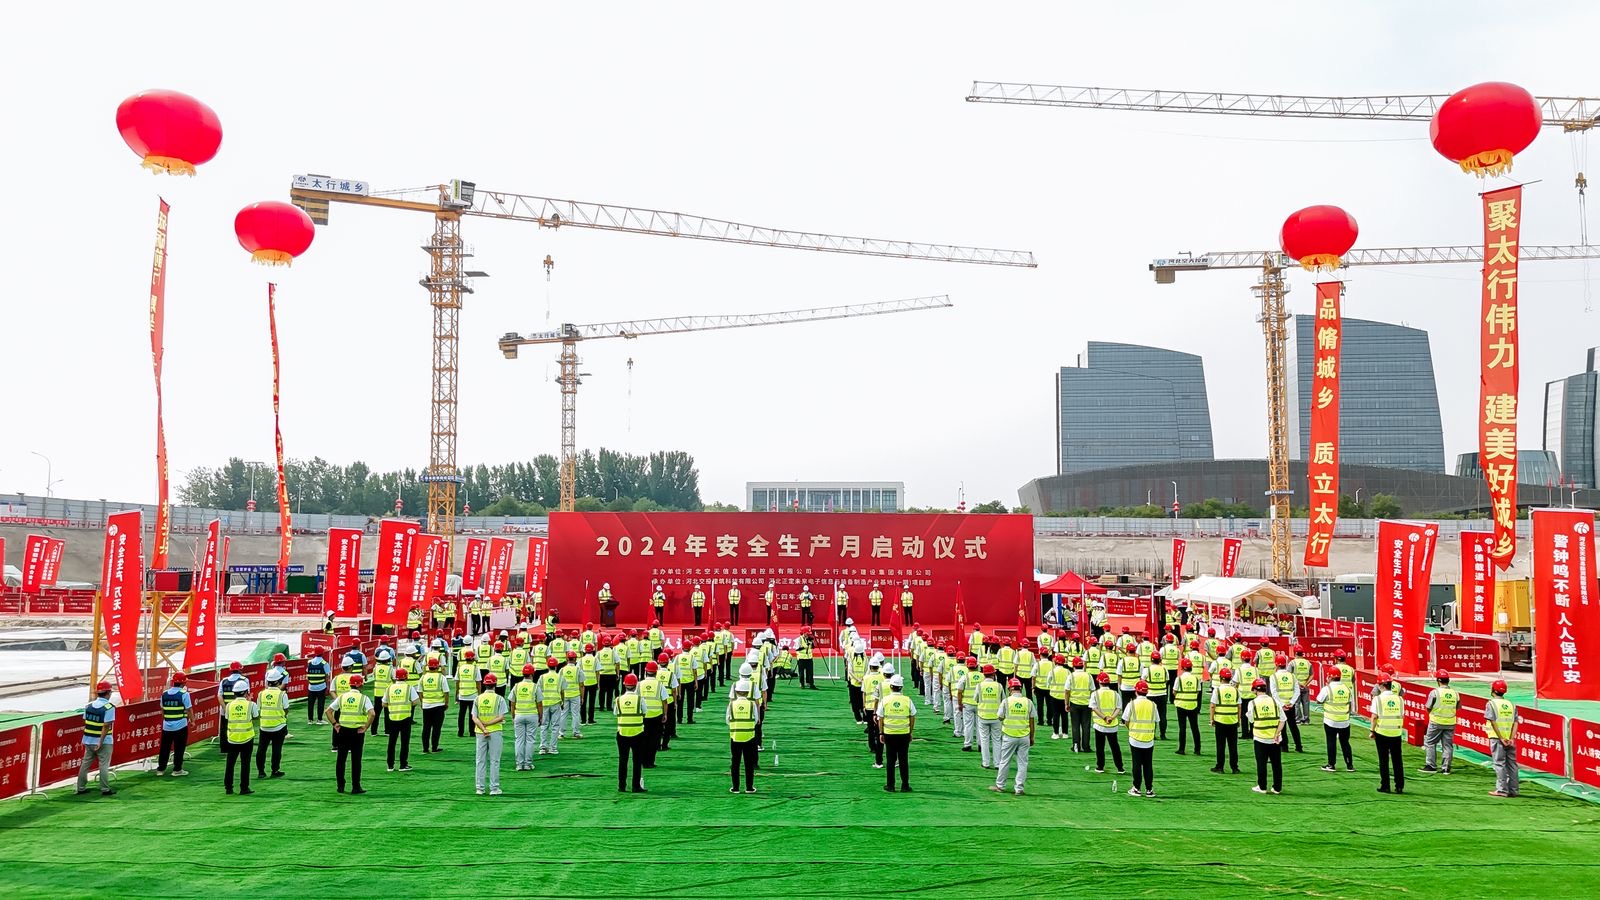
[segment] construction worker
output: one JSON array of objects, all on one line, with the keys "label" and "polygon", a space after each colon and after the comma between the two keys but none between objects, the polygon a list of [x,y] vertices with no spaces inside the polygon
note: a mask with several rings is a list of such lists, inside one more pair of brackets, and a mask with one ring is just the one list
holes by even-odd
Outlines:
[{"label": "construction worker", "polygon": [[470,714],[470,709],[480,692],[479,682],[480,674],[476,662],[476,655],[474,649],[466,648],[462,652],[455,679],[455,693],[458,709],[458,738],[467,737],[466,724]]},{"label": "construction worker", "polygon": [[864,706],[862,684],[867,669],[866,646],[863,642],[857,641],[847,647],[846,668],[848,696],[854,720],[858,723],[864,722],[868,714]]},{"label": "construction worker", "polygon": [[336,767],[336,783],[339,794],[346,790],[346,767],[348,762],[350,773],[350,793],[359,795],[366,793],[360,786],[361,764],[365,736],[373,721],[375,714],[374,703],[361,691],[365,679],[358,673],[349,676],[347,689],[338,694],[325,716],[333,728],[332,734],[337,748]]},{"label": "construction worker", "polygon": [[991,789],[1003,794],[1007,772],[1015,760],[1016,766],[1014,793],[1019,796],[1024,795],[1031,748],[1035,739],[1035,713],[1033,701],[1024,694],[1022,681],[1014,676],[1008,683],[1009,694],[1004,701],[1002,709],[1001,730],[1002,737],[998,756],[996,781]]},{"label": "construction worker", "polygon": [[1290,670],[1300,690],[1296,712],[1297,720],[1304,723],[1310,723],[1310,684],[1313,668],[1310,660],[1305,658],[1306,651],[1304,645],[1296,644],[1294,648],[1295,657],[1289,665]]},{"label": "construction worker", "polygon": [[1257,677],[1252,683],[1253,697],[1246,706],[1255,751],[1257,784],[1251,790],[1256,793],[1269,793],[1267,773],[1270,766],[1272,776],[1270,793],[1280,793],[1282,786],[1282,759],[1284,710],[1265,679]]},{"label": "construction worker", "polygon": [[764,600],[766,612],[766,624],[770,626],[773,622],[776,598],[775,591],[775,582],[769,582],[769,585],[764,594]]},{"label": "construction worker", "polygon": [[[1436,671],[1435,676],[1438,685],[1427,697],[1428,723],[1424,739],[1425,764],[1420,771],[1427,773],[1437,772],[1448,775],[1453,759],[1453,740],[1457,719],[1456,714],[1460,696],[1450,685],[1450,674],[1443,669]],[[1442,755],[1440,749],[1442,743]]]},{"label": "construction worker", "polygon": [[319,650],[314,649],[307,661],[306,669],[307,689],[307,721],[313,723],[321,721],[325,711],[331,668]]},{"label": "construction worker", "polygon": [[1238,732],[1241,709],[1241,698],[1237,685],[1233,682],[1234,672],[1226,667],[1221,667],[1213,682],[1209,705],[1209,718],[1216,746],[1216,765],[1210,770],[1215,773],[1222,773],[1225,756],[1232,774],[1240,774],[1238,763]]},{"label": "construction worker", "polygon": [[1022,684],[1025,696],[1031,700],[1035,699],[1033,692],[1033,684],[1037,671],[1037,659],[1025,641],[1019,638],[1014,661],[1015,665],[1015,675]]},{"label": "construction worker", "polygon": [[259,707],[249,699],[248,688],[242,689],[236,688],[232,696],[223,706],[221,712],[224,750],[227,759],[224,779],[225,793],[234,794],[234,776],[236,764],[240,771],[240,795],[252,794],[249,784],[252,751],[256,734],[256,721],[259,716]]},{"label": "construction worker", "polygon": [[[598,603],[601,609],[605,609],[607,604],[612,601],[613,595],[608,582],[604,582],[597,596]],[[515,671],[520,672],[520,668]]]},{"label": "construction worker", "polygon": [[1404,703],[1390,676],[1382,675],[1378,695],[1372,699],[1369,710],[1371,725],[1370,735],[1376,745],[1379,761],[1380,783],[1378,793],[1391,793],[1391,768],[1393,772],[1393,793],[1400,794],[1404,792],[1404,764],[1401,749],[1404,732]]},{"label": "construction worker", "polygon": [[1092,711],[1093,725],[1095,734],[1096,774],[1105,774],[1105,749],[1108,743],[1112,750],[1113,760],[1118,773],[1122,775],[1125,771],[1118,736],[1121,710],[1125,707],[1119,703],[1119,693],[1112,689],[1110,675],[1102,671],[1098,679],[1099,686],[1091,695],[1089,705]]},{"label": "construction worker", "polygon": [[324,620],[321,629],[322,633],[332,635],[335,630],[335,611],[329,610],[324,615]]},{"label": "construction worker", "polygon": [[394,681],[385,693],[384,712],[388,737],[387,760],[387,771],[396,771],[396,743],[400,743],[399,772],[411,771],[409,764],[409,749],[414,719],[414,711],[419,700],[419,692],[415,684],[411,682],[407,668],[397,668],[394,674]]},{"label": "construction worker", "polygon": [[1123,644],[1123,655],[1118,658],[1115,669],[1118,690],[1121,695],[1119,709],[1131,703],[1136,693],[1135,687],[1144,674],[1144,659],[1138,654],[1137,645],[1130,640]]},{"label": "construction worker", "polygon": [[1268,639],[1264,637],[1260,641],[1255,656],[1259,677],[1269,680],[1276,671],[1281,659],[1286,663],[1286,657],[1276,653],[1270,648]]},{"label": "construction worker", "polygon": [[510,708],[506,700],[496,689],[498,680],[492,672],[483,677],[484,690],[472,704],[472,717],[475,740],[475,790],[478,795],[483,795],[487,784],[490,796],[500,796],[500,765],[503,752],[503,722]]},{"label": "construction worker", "polygon": [[732,783],[730,793],[741,793],[740,778],[741,767],[744,772],[744,793],[755,793],[754,779],[758,758],[755,730],[761,715],[760,706],[751,698],[752,688],[751,682],[742,678],[733,685],[734,698],[728,702],[725,720],[729,730],[730,742],[730,771]]},{"label": "construction worker", "polygon": [[849,596],[848,592],[843,585],[836,585],[836,589],[834,595],[834,602],[836,613],[835,622],[844,622],[848,617],[848,602]]},{"label": "construction worker", "polygon": [[618,792],[625,792],[630,789],[628,778],[628,766],[630,755],[632,759],[632,773],[631,790],[635,793],[645,793],[642,771],[644,759],[641,744],[644,727],[644,703],[638,691],[639,678],[630,672],[623,680],[623,692],[615,701],[613,711],[616,718],[618,758]]},{"label": "construction worker", "polygon": [[670,748],[670,741],[677,736],[676,721],[676,707],[679,703],[681,688],[677,669],[668,653],[664,651],[657,656],[658,677],[663,695],[664,710],[658,750],[665,751]]},{"label": "construction worker", "polygon": [[[354,649],[342,657],[340,661],[340,671],[333,676],[330,703],[336,702],[338,698],[348,691],[355,676],[361,673],[364,666],[364,655],[359,662],[355,655],[359,649]],[[337,733],[330,731],[330,750],[336,752],[339,746],[339,737]],[[324,721],[332,721],[327,718],[328,712],[324,711]],[[329,709],[334,708],[330,704]]]},{"label": "construction worker", "polygon": [[87,792],[87,780],[91,763],[97,765],[99,788],[102,796],[111,796],[116,792],[110,787],[109,778],[112,756],[112,732],[116,717],[116,707],[109,701],[114,686],[108,681],[102,680],[96,686],[96,698],[86,705],[83,714],[82,744],[84,750],[79,769],[75,793],[81,795]]},{"label": "construction worker", "polygon": [[1172,699],[1176,712],[1179,741],[1178,755],[1185,755],[1188,735],[1193,735],[1194,755],[1202,755],[1201,739],[1198,724],[1198,708],[1202,682],[1200,676],[1194,673],[1192,659],[1183,656],[1179,661],[1179,672],[1171,687]]},{"label": "construction worker", "polygon": [[583,689],[581,673],[578,666],[576,652],[569,650],[566,655],[566,663],[560,667],[563,724],[568,737],[582,738],[581,728],[582,722],[581,710]]},{"label": "construction worker", "polygon": [[583,655],[578,659],[578,667],[582,683],[582,694],[580,704],[580,724],[594,724],[599,681],[598,664],[594,645],[590,643],[584,645]]},{"label": "construction worker", "polygon": [[870,621],[872,626],[879,626],[882,624],[881,619],[881,610],[883,598],[883,593],[878,584],[874,583],[873,587],[869,593],[869,601],[871,609],[871,616]]},{"label": "construction worker", "polygon": [[691,604],[693,611],[693,620],[696,627],[701,626],[706,597],[699,584],[696,584],[693,592],[691,595]]},{"label": "construction worker", "polygon": [[[286,687],[287,679],[285,672],[268,672],[267,685],[257,697],[260,742],[256,751],[255,762],[258,778],[282,778],[281,763],[283,745],[288,734],[287,725],[290,700]],[[270,775],[265,766],[270,748],[271,761]]]},{"label": "construction worker", "polygon": [[[1050,729],[1051,738],[1058,740],[1064,730],[1066,685],[1071,673],[1064,665],[1064,659],[1060,654],[1050,655],[1041,649],[1036,666],[1033,688],[1033,695],[1036,705],[1040,710],[1040,722]],[[1061,697],[1057,698],[1051,694],[1051,681],[1056,678],[1057,669],[1061,669],[1062,681]]]},{"label": "construction worker", "polygon": [[177,671],[172,677],[171,686],[161,693],[160,700],[163,719],[156,776],[167,775],[169,754],[172,759],[172,774],[177,778],[188,774],[182,767],[188,737],[189,717],[193,701],[186,687],[186,674]]},{"label": "construction worker", "polygon": [[651,603],[654,613],[654,618],[658,621],[664,620],[664,608],[666,600],[666,596],[660,584],[655,584],[651,599]]},{"label": "construction worker", "polygon": [[[507,678],[508,660],[505,654],[505,646],[503,642],[496,641],[486,664],[487,673],[495,676],[494,690],[504,697],[508,684]],[[484,686],[488,686],[487,679]]]},{"label": "construction worker", "polygon": [[1095,689],[1095,679],[1087,672],[1085,658],[1076,655],[1071,661],[1071,671],[1067,674],[1064,685],[1057,684],[1062,680],[1059,676],[1053,678],[1051,690],[1052,699],[1056,699],[1058,691],[1064,687],[1064,696],[1066,703],[1065,722],[1060,723],[1071,737],[1072,751],[1086,753],[1090,750],[1091,718],[1089,705]]},{"label": "construction worker", "polygon": [[421,742],[423,753],[440,752],[439,743],[449,698],[448,679],[441,670],[442,659],[431,653],[426,662],[426,670],[419,679],[418,688],[422,717]]},{"label": "construction worker", "polygon": [[665,692],[660,675],[660,667],[657,662],[651,661],[645,664],[645,677],[638,682],[637,689],[641,702],[644,717],[642,733],[635,751],[642,759],[642,768],[654,768],[664,729]]},{"label": "construction worker", "polygon": [[914,597],[908,582],[904,583],[900,597],[903,621],[904,625],[909,626],[914,625],[914,615],[913,611]]},{"label": "construction worker", "polygon": [[801,618],[802,624],[808,626],[814,625],[814,618],[812,610],[813,597],[809,589],[809,585],[804,585],[800,596]]},{"label": "construction worker", "polygon": [[612,636],[602,635],[600,648],[596,655],[596,666],[598,677],[597,687],[598,695],[597,702],[601,707],[609,709],[616,692],[619,667],[617,653]]},{"label": "construction worker", "polygon": [[883,764],[883,750],[881,741],[876,729],[876,710],[878,701],[887,694],[885,678],[880,671],[884,661],[882,655],[875,653],[868,663],[868,670],[862,681],[861,689],[864,707],[874,711],[866,717],[865,730],[868,748],[874,759],[874,768],[881,768]]},{"label": "construction worker", "polygon": [[977,721],[976,737],[979,747],[982,768],[987,769],[998,764],[1001,733],[1000,719],[1004,690],[995,678],[995,666],[991,664],[982,667],[981,676],[975,690]]},{"label": "construction worker", "polygon": [[1347,771],[1353,771],[1353,757],[1350,739],[1350,726],[1355,697],[1355,688],[1344,681],[1341,669],[1337,667],[1329,667],[1327,675],[1329,680],[1318,694],[1317,701],[1321,705],[1327,751],[1327,764],[1321,768],[1324,772],[1336,772],[1336,745],[1342,748]]},{"label": "construction worker", "polygon": [[796,655],[799,668],[799,678],[800,686],[815,690],[813,637],[809,625],[802,630],[797,640],[797,648]]},{"label": "construction worker", "polygon": [[521,669],[521,677],[510,693],[510,703],[514,727],[514,755],[516,771],[532,771],[534,767],[533,756],[539,741],[538,737],[543,700],[534,666],[527,662]]},{"label": "construction worker", "polygon": [[742,597],[742,593],[736,582],[730,584],[727,596],[730,612],[730,623],[733,625],[739,625],[739,608]]},{"label": "construction worker", "polygon": [[[1122,710],[1121,720],[1127,725],[1133,774],[1133,784],[1129,791],[1129,796],[1139,796],[1142,787],[1143,797],[1153,797],[1153,755],[1158,723],[1162,716],[1162,710],[1149,696],[1150,686],[1142,680],[1135,685],[1135,699]],[[1158,652],[1153,655],[1158,663],[1160,656]],[[1155,668],[1160,669],[1159,663]]]},{"label": "construction worker", "polygon": [[374,725],[371,733],[375,735],[382,734],[383,728],[383,708],[389,686],[393,683],[394,669],[392,651],[385,645],[380,644],[374,654],[375,662],[373,670],[373,701],[375,709]]},{"label": "construction worker", "polygon": [[1287,654],[1279,653],[1274,658],[1274,670],[1269,679],[1274,693],[1277,697],[1284,712],[1288,735],[1294,741],[1294,753],[1304,753],[1298,724],[1298,711],[1300,704],[1300,686],[1289,666]]},{"label": "construction worker", "polygon": [[1335,660],[1335,667],[1341,672],[1341,680],[1354,691],[1356,683],[1354,669],[1347,663],[1345,654],[1341,652],[1336,654]]},{"label": "construction worker", "polygon": [[897,674],[891,677],[889,683],[890,693],[880,701],[875,712],[878,728],[885,746],[886,774],[886,792],[895,792],[895,773],[897,766],[900,771],[900,791],[911,792],[908,752],[915,726],[916,708],[911,698],[905,694],[903,677]]},{"label": "construction worker", "polygon": [[1149,654],[1147,663],[1144,668],[1142,680],[1146,683],[1148,699],[1155,704],[1158,710],[1158,723],[1160,739],[1167,740],[1167,729],[1168,701],[1170,678],[1161,651],[1157,650]]},{"label": "construction worker", "polygon": [[556,657],[547,657],[544,671],[537,676],[539,700],[538,753],[542,755],[558,755],[558,744],[563,725],[564,705],[562,701],[562,678]]},{"label": "construction worker", "polygon": [[[1485,714],[1485,728],[1489,737],[1492,763],[1496,778],[1496,785],[1490,796],[1505,798],[1520,796],[1520,775],[1516,752],[1517,727],[1519,722],[1515,705],[1504,696],[1507,692],[1507,683],[1503,680],[1496,680],[1491,687],[1492,696],[1486,705]],[[105,784],[102,776],[102,789]]]}]

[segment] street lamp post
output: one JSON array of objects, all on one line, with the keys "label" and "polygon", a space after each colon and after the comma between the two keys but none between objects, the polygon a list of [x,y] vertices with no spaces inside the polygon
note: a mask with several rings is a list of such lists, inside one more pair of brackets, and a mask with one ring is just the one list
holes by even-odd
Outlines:
[{"label": "street lamp post", "polygon": [[46,500],[53,497],[53,486],[60,481],[53,479],[53,468],[52,463],[49,457],[37,451],[30,450],[31,454],[39,457],[45,461],[47,468]]},{"label": "street lamp post", "polygon": [[1173,517],[1175,520],[1177,517],[1177,509],[1179,501],[1178,492],[1178,482],[1174,480],[1171,482],[1173,489],[1173,502],[1174,506]]}]

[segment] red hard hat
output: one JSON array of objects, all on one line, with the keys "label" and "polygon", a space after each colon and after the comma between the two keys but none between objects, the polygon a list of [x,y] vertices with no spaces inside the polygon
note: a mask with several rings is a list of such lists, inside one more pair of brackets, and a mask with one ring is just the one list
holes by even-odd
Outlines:
[{"label": "red hard hat", "polygon": [[1230,680],[1233,676],[1233,671],[1229,668],[1224,667],[1219,672],[1219,677],[1224,680]]},{"label": "red hard hat", "polygon": [[1158,662],[1161,660],[1161,654],[1158,652],[1152,652],[1150,655],[1150,660]]},{"label": "red hard hat", "polygon": [[995,667],[991,664],[987,664],[982,667],[982,673],[987,675],[988,674],[993,674],[995,671]]},{"label": "red hard hat", "polygon": [[1279,651],[1275,656],[1275,663],[1279,666],[1285,666],[1288,662],[1288,655]]},{"label": "red hard hat", "polygon": [[552,656],[547,658],[547,666],[551,668],[555,668],[558,664],[556,657]]},{"label": "red hard hat", "polygon": [[1329,668],[1327,675],[1330,680],[1342,680],[1342,670],[1336,666],[1334,666]]},{"label": "red hard hat", "polygon": [[178,672],[173,675],[172,680],[173,684],[178,685],[186,683],[187,677],[185,673],[181,672]]},{"label": "red hard hat", "polygon": [[1507,683],[1503,680],[1497,680],[1492,683],[1491,688],[1492,692],[1496,694],[1503,694],[1507,692],[1508,688]]},{"label": "red hard hat", "polygon": [[974,669],[977,668],[977,658],[970,656],[966,657],[964,662],[966,667],[970,669]]},{"label": "red hard hat", "polygon": [[1071,661],[1071,665],[1075,668],[1082,668],[1084,665],[1084,659],[1080,656],[1075,656]]},{"label": "red hard hat", "polygon": [[659,627],[660,623],[659,619],[652,621],[651,627]]},{"label": "red hard hat", "polygon": [[589,643],[584,645],[584,653],[591,653],[595,652],[595,647],[593,643]]},{"label": "red hard hat", "polygon": [[440,660],[436,658],[430,658],[427,662],[428,669],[436,669],[440,667]]},{"label": "red hard hat", "polygon": [[241,662],[237,661],[230,662],[229,670],[232,672],[236,672],[241,671],[243,667]]},{"label": "red hard hat", "polygon": [[1197,651],[1201,649],[1201,644],[1198,639],[1190,640],[1189,648],[1192,650],[1197,650]]},{"label": "red hard hat", "polygon": [[471,648],[464,650],[463,654],[463,658],[468,659],[475,659],[475,651]]},{"label": "red hard hat", "polygon": [[496,684],[497,680],[494,674],[490,673],[483,676],[482,683],[487,686],[492,686]]},{"label": "red hard hat", "polygon": [[522,674],[526,676],[534,674],[535,668],[531,663],[526,663],[522,668]]},{"label": "red hard hat", "polygon": [[630,673],[624,677],[623,682],[624,686],[629,687],[634,687],[638,684],[638,679],[636,675]]},{"label": "red hard hat", "polygon": [[1435,672],[1435,680],[1443,682],[1448,682],[1450,678],[1449,674],[1446,670],[1440,669]]},{"label": "red hard hat", "polygon": [[663,652],[659,654],[658,653],[657,662],[663,665],[667,664],[670,660],[669,654]]},{"label": "red hard hat", "polygon": [[273,657],[273,663],[279,663],[286,662],[286,656],[282,653],[276,653]]},{"label": "red hard hat", "polygon": [[655,673],[659,671],[657,663],[653,662],[647,662],[645,666],[645,670],[647,673]]},{"label": "red hard hat", "polygon": [[364,685],[364,677],[359,674],[353,674],[349,680],[349,684],[353,687],[359,688]]},{"label": "red hard hat", "polygon": [[1187,657],[1180,658],[1179,665],[1182,670],[1192,670],[1192,660]]},{"label": "red hard hat", "polygon": [[394,673],[394,679],[397,681],[403,681],[407,680],[408,676],[407,670],[403,668],[397,668]]},{"label": "red hard hat", "polygon": [[97,684],[96,689],[97,693],[105,693],[113,691],[113,686],[110,681],[102,680]]},{"label": "red hard hat", "polygon": [[1216,633],[1215,628],[1208,628],[1206,632],[1208,637],[1215,637]]},{"label": "red hard hat", "polygon": [[1063,655],[1058,653],[1053,656],[1052,662],[1058,665],[1064,664],[1065,658]]},{"label": "red hard hat", "polygon": [[1104,685],[1109,684],[1110,680],[1108,673],[1101,672],[1097,677],[1098,683]]},{"label": "red hard hat", "polygon": [[504,644],[500,641],[496,641],[493,645],[493,650],[496,652],[503,652],[504,648]]},{"label": "red hard hat", "polygon": [[1149,690],[1149,686],[1145,681],[1141,680],[1135,683],[1135,692],[1138,694],[1147,694]]},{"label": "red hard hat", "polygon": [[1022,687],[1022,683],[1017,677],[1008,678],[1008,688],[1016,688],[1020,689]]},{"label": "red hard hat", "polygon": [[568,650],[566,656],[569,661],[573,661],[577,659],[578,654],[574,651]]},{"label": "red hard hat", "polygon": [[1266,690],[1267,684],[1264,679],[1258,677],[1253,682],[1251,687],[1255,690]]},{"label": "red hard hat", "polygon": [[512,643],[513,647],[520,647],[523,645],[524,641],[523,637],[519,634],[512,637]]}]

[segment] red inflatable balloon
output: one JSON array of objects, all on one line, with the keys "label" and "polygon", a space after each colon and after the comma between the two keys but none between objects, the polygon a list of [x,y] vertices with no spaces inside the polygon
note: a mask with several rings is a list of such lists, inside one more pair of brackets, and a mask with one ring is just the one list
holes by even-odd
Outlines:
[{"label": "red inflatable balloon", "polygon": [[1307,270],[1334,270],[1341,264],[1341,257],[1353,247],[1358,235],[1358,227],[1354,218],[1341,208],[1329,205],[1306,207],[1290,215],[1285,221],[1280,232],[1280,244],[1285,254],[1296,260]]},{"label": "red inflatable balloon", "polygon": [[1498,175],[1511,169],[1513,157],[1530,145],[1537,136],[1542,124],[1542,114],[1539,104],[1528,91],[1516,85],[1502,82],[1489,82],[1466,88],[1453,94],[1439,107],[1430,124],[1430,135],[1434,148],[1448,159],[1458,163],[1463,170],[1481,176]]},{"label": "red inflatable balloon", "polygon": [[236,235],[242,247],[250,252],[254,261],[270,265],[288,265],[311,245],[315,233],[313,221],[304,211],[289,203],[278,201],[264,201],[247,205],[236,215],[235,224]]},{"label": "red inflatable balloon", "polygon": [[119,105],[116,116],[117,125],[122,137],[129,147],[142,158],[142,165],[157,173],[194,175],[197,166],[213,159],[219,147],[222,135],[220,122],[215,112],[195,98],[174,91],[150,90],[129,97]]}]

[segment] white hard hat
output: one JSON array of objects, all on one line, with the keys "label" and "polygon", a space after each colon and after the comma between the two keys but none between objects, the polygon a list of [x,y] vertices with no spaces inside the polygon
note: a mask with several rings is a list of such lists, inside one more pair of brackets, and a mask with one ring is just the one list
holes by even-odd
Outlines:
[{"label": "white hard hat", "polygon": [[660,589],[661,591],[661,586],[658,584],[655,585],[655,590],[659,591]]},{"label": "white hard hat", "polygon": [[894,665],[887,663],[882,666],[881,673],[885,676],[894,676],[895,672]]},{"label": "white hard hat", "polygon": [[809,590],[809,585],[807,584],[803,586],[803,590]]},{"label": "white hard hat", "polygon": [[874,665],[880,665],[884,662],[884,658],[881,652],[875,652],[869,662]]},{"label": "white hard hat", "polygon": [[852,646],[854,652],[860,654],[865,653],[866,647],[865,643],[857,641]]},{"label": "white hard hat", "polygon": [[347,667],[354,666],[356,662],[353,656],[347,655],[341,658],[341,667]]},{"label": "white hard hat", "polygon": [[853,618],[847,617],[844,623],[848,626],[853,626]]},{"label": "white hard hat", "polygon": [[609,583],[607,583],[609,582],[603,583],[603,589],[609,589]]},{"label": "white hard hat", "polygon": [[697,583],[695,586],[696,591],[701,589],[701,585]]},{"label": "white hard hat", "polygon": [[744,678],[737,681],[733,688],[736,693],[749,693],[751,690],[751,685],[749,681]]},{"label": "white hard hat", "polygon": [[739,673],[741,678],[746,678],[753,674],[753,667],[748,661],[740,665]]},{"label": "white hard hat", "polygon": [[894,675],[890,680],[890,685],[894,688],[904,688],[904,680],[902,676],[898,675]]},{"label": "white hard hat", "polygon": [[746,661],[749,662],[754,662],[760,657],[756,650],[752,649],[747,652]]}]

